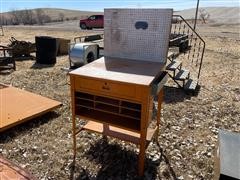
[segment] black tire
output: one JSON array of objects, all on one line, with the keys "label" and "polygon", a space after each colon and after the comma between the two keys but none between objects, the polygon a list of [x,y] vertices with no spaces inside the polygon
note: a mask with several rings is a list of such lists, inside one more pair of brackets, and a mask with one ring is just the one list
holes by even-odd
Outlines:
[{"label": "black tire", "polygon": [[87,27],[85,23],[81,23],[83,24],[80,24],[80,28],[85,30],[86,28],[87,30]]},{"label": "black tire", "polygon": [[87,56],[87,63],[90,63],[94,61],[95,60],[94,53],[93,52],[89,52],[89,54]]}]

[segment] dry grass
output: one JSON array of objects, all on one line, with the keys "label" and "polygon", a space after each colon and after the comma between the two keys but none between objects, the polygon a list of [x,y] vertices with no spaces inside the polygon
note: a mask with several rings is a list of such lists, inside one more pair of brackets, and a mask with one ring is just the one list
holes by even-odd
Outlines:
[{"label": "dry grass", "polygon": [[[162,113],[160,135],[158,139],[161,149],[156,144],[151,144],[147,151],[147,157],[145,179],[173,179],[177,177],[187,179],[212,179],[213,175],[214,155],[215,145],[217,141],[217,133],[219,128],[237,132],[240,132],[240,75],[240,41],[228,38],[217,38],[205,37],[207,47],[202,70],[201,83],[201,89],[198,96],[194,97],[184,94],[180,89],[165,87],[165,94]],[[71,123],[69,80],[68,75],[60,69],[68,66],[68,56],[58,57],[57,63],[54,67],[38,66],[34,65],[34,61],[29,60],[17,62],[17,71],[7,75],[0,75],[0,82],[6,83],[62,102],[63,106],[54,112],[50,113],[4,132],[0,136],[0,154],[27,169],[40,179],[68,179],[72,177],[73,173],[71,164],[72,160],[72,152]],[[83,132],[78,138],[78,152],[74,176],[80,179],[134,179],[137,175],[137,149],[135,145],[109,138],[107,142],[99,135]],[[8,39],[13,36],[21,40],[34,41],[34,35],[49,35],[71,39],[75,36],[80,36],[80,32],[40,30],[19,30],[8,29],[5,36],[1,38],[1,44],[7,44]]]}]

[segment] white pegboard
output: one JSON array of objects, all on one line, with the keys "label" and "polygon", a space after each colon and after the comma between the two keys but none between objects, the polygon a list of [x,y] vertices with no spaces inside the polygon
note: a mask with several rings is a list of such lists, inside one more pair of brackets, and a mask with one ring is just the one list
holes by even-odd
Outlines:
[{"label": "white pegboard", "polygon": [[[166,63],[167,54],[169,41],[169,37],[171,28],[172,14],[173,13],[172,9],[104,9],[104,55],[108,57],[113,57],[147,61]],[[148,24],[146,29],[137,29],[135,24],[142,21],[144,25]]]}]

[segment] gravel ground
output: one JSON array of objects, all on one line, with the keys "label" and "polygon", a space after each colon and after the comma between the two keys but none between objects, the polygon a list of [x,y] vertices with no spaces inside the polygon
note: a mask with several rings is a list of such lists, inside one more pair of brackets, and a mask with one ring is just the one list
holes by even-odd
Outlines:
[{"label": "gravel ground", "polygon": [[[63,106],[56,110],[0,134],[0,151],[1,155],[27,169],[39,179],[119,179],[137,179],[137,156],[138,150],[135,145],[111,138],[105,139],[98,134],[83,132],[78,137],[78,150],[75,171],[72,166],[72,151],[71,122],[69,77],[61,68],[68,66],[68,56],[62,56],[57,58],[57,64],[52,67],[36,65],[33,60],[17,61],[17,71],[7,74],[0,74],[0,82],[12,85],[62,102]],[[214,37],[205,37],[207,44],[201,76],[201,88],[198,96],[187,95],[179,89],[172,87],[165,87],[165,92],[162,112],[160,134],[158,138],[159,144],[151,143],[148,149],[144,179],[213,179],[214,156],[217,140],[218,129],[224,129],[236,132],[240,132],[240,55],[240,42],[236,38]],[[34,41],[34,35],[53,35],[59,37],[72,38],[83,34],[83,32],[47,30],[18,29],[8,28],[1,40],[1,44],[7,44],[9,38],[13,36],[21,40]],[[79,124],[84,123],[80,120]]]}]

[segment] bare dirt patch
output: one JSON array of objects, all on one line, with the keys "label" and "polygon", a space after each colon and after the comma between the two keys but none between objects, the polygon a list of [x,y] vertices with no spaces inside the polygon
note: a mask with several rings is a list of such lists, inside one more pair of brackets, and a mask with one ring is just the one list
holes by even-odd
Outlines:
[{"label": "bare dirt patch", "polygon": [[[63,106],[57,110],[6,131],[0,135],[0,154],[27,169],[39,179],[69,179],[74,176],[80,179],[133,179],[137,177],[137,149],[135,145],[110,138],[107,141],[97,134],[84,132],[78,137],[78,149],[75,172],[73,173],[71,164],[72,160],[71,114],[70,103],[69,76],[60,69],[68,66],[68,56],[62,56],[57,59],[56,65],[52,67],[35,65],[34,60],[17,61],[17,70],[8,75],[0,75],[0,82],[12,85],[62,102]],[[201,88],[198,96],[194,97],[185,94],[182,90],[172,87],[165,87],[165,93],[162,114],[159,140],[160,150],[157,144],[151,144],[147,151],[146,169],[144,179],[213,179],[214,152],[219,128],[237,132],[240,132],[240,42],[234,38],[216,37],[204,37],[207,43],[206,52],[203,63],[201,81]],[[5,31],[5,36],[1,37],[1,44],[7,44],[9,38],[13,36],[20,40],[34,41],[35,35],[47,35],[72,39],[76,36],[83,35],[84,32],[28,29],[16,29],[10,28]]]}]

